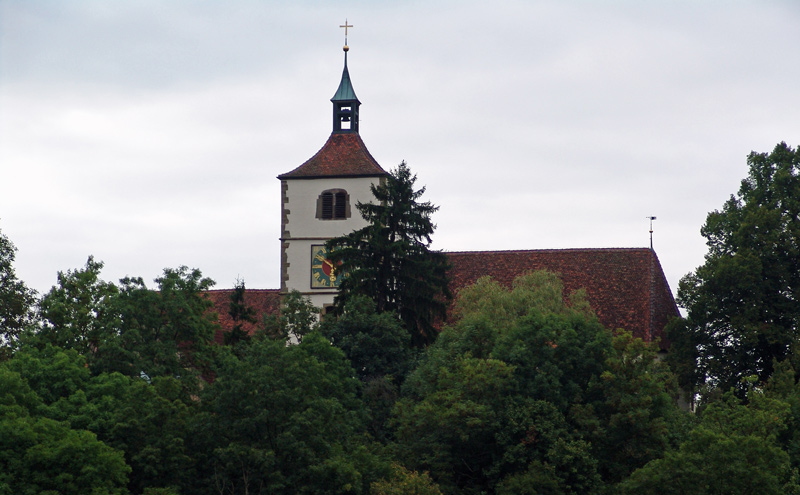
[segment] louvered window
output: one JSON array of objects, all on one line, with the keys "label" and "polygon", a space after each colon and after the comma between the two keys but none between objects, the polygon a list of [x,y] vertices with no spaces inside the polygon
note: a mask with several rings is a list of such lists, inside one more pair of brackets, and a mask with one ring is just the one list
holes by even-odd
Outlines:
[{"label": "louvered window", "polygon": [[345,190],[339,189],[322,191],[317,201],[317,211],[316,218],[327,220],[336,220],[349,218],[350,214],[349,200],[349,196]]},{"label": "louvered window", "polygon": [[334,195],[334,201],[333,218],[338,219],[342,219],[346,218],[347,202],[347,194],[344,192],[336,192]]},{"label": "louvered window", "polygon": [[333,212],[334,196],[331,192],[326,192],[322,194],[322,219],[333,219]]}]

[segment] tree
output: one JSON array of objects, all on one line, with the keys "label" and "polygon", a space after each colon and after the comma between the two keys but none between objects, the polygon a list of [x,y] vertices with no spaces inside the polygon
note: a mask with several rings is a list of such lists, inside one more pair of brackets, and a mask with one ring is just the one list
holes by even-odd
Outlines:
[{"label": "tree", "polygon": [[212,304],[202,293],[214,285],[213,280],[203,277],[201,271],[182,266],[176,269],[165,269],[162,277],[157,278],[158,290],[149,290],[141,278],[126,277],[120,281],[119,294],[113,298],[112,307],[116,320],[110,323],[114,329],[110,337],[101,344],[91,365],[96,373],[117,371],[132,377],[181,376],[194,374],[204,366],[205,356],[218,326],[215,314],[208,311]]},{"label": "tree", "polygon": [[539,493],[543,494],[600,493],[602,483],[613,484],[650,460],[659,457],[673,442],[670,431],[680,413],[671,397],[674,379],[667,368],[655,360],[655,348],[625,332],[613,333],[601,325],[589,307],[584,290],[566,296],[558,275],[543,270],[518,277],[510,290],[486,277],[459,292],[456,304],[456,319],[425,351],[418,366],[405,380],[402,397],[395,406],[396,452],[406,468],[428,471],[444,493]]},{"label": "tree", "polygon": [[112,337],[115,332],[115,317],[111,303],[119,292],[116,286],[112,283],[102,281],[99,276],[104,264],[90,256],[84,268],[58,273],[58,283],[40,300],[39,309],[43,324],[37,335],[41,341],[66,349],[73,349],[87,356],[92,356],[103,342]]},{"label": "tree", "polygon": [[329,338],[335,346],[343,350],[353,366],[356,373],[363,382],[373,378],[390,375],[401,382],[409,370],[412,353],[409,347],[409,338],[408,333],[392,313],[377,313],[374,302],[368,298],[360,295],[353,298],[348,302],[342,315],[337,318],[325,318],[321,325],[321,332]]},{"label": "tree", "polygon": [[448,302],[452,297],[448,287],[447,269],[448,265],[444,253],[430,249],[432,235],[435,229],[430,216],[439,209],[430,203],[418,201],[425,192],[425,187],[415,191],[416,179],[404,162],[391,172],[385,183],[371,187],[376,203],[358,203],[356,207],[369,225],[344,236],[327,241],[331,261],[339,263],[346,276],[341,284],[336,301],[337,311],[341,312],[349,300],[358,293],[374,299],[378,312],[395,311],[411,333],[414,344],[420,346],[432,342],[436,336],[434,325],[437,319],[444,319]]},{"label": "tree", "polygon": [[230,332],[225,333],[223,342],[227,345],[234,345],[239,342],[249,340],[250,336],[244,328],[244,323],[256,323],[255,310],[251,307],[246,305],[244,298],[246,290],[244,280],[237,280],[234,289],[230,296],[229,314],[234,324]]},{"label": "tree", "polygon": [[193,460],[183,442],[189,435],[187,428],[188,417],[197,404],[176,379],[169,377],[156,377],[150,382],[116,373],[102,373],[93,377],[86,365],[86,358],[72,349],[65,350],[48,344],[40,349],[34,346],[23,346],[1,367],[24,378],[25,386],[35,394],[38,404],[27,408],[32,414],[69,425],[74,430],[88,430],[107,446],[124,453],[125,461],[131,468],[128,485],[133,493],[141,493],[144,488],[186,485],[193,477]]},{"label": "tree", "polygon": [[632,336],[630,332],[620,331],[613,337],[611,350],[607,354],[604,371],[588,385],[586,404],[574,406],[572,418],[592,445],[592,451],[598,462],[598,469],[606,483],[616,483],[628,477],[630,473],[654,459],[661,457],[686,428],[682,422],[684,418],[676,404],[677,387],[673,376],[666,365],[657,358],[657,347]]},{"label": "tree", "polygon": [[667,451],[663,458],[654,460],[635,472],[620,485],[622,494],[651,495],[697,493],[703,495],[739,493],[780,494],[800,494],[796,471],[791,470],[789,455],[778,444],[778,435],[785,430],[790,407],[787,403],[764,395],[760,390],[750,388],[748,395],[749,404],[745,405],[729,391],[723,398],[708,405],[701,413],[700,424],[690,432],[687,439],[678,448]]},{"label": "tree", "polygon": [[[764,383],[773,371],[773,362],[784,360],[796,350],[800,328],[800,151],[780,142],[771,153],[751,153],[747,159],[749,171],[736,196],[731,196],[722,209],[711,212],[701,230],[709,248],[704,264],[681,280],[678,291],[678,301],[688,312],[686,324],[672,327],[672,341],[680,347],[676,355],[695,362],[683,366],[684,383],[694,381],[695,388],[704,382],[723,391],[731,387],[737,388],[740,398],[744,396],[743,378],[754,374]],[[692,366],[697,366],[697,374],[690,371]]]},{"label": "tree", "polygon": [[391,469],[391,475],[388,479],[384,479],[372,483],[370,493],[373,495],[443,495],[438,487],[430,478],[427,473],[419,473],[415,471],[410,471],[398,464],[394,464]]},{"label": "tree", "polygon": [[371,472],[375,459],[362,444],[365,413],[357,395],[359,384],[342,352],[317,332],[310,332],[299,344],[287,346],[284,341],[257,337],[245,345],[241,357],[230,354],[217,373],[216,380],[201,392],[201,403],[205,413],[197,420],[196,450],[202,452],[205,493],[245,494],[363,493],[376,476]]},{"label": "tree", "polygon": [[264,331],[267,337],[275,339],[282,339],[288,342],[300,343],[305,335],[317,329],[320,310],[312,304],[310,298],[303,296],[298,290],[292,290],[281,299],[280,311],[278,315],[266,315],[263,323]]},{"label": "tree", "polygon": [[31,308],[35,302],[36,293],[17,278],[13,265],[15,260],[16,247],[0,230],[0,359],[8,356],[8,345],[17,340],[32,318]]},{"label": "tree", "polygon": [[55,420],[40,414],[46,409],[43,401],[20,375],[3,364],[0,368],[0,494],[31,493],[87,494],[96,495],[106,494],[121,495],[129,493],[125,487],[130,469],[125,463],[123,453],[104,444],[91,432],[71,427],[69,422]]},{"label": "tree", "polygon": [[336,318],[330,317],[324,318],[320,327],[320,332],[331,340],[333,344],[344,352],[362,383],[362,398],[370,411],[369,431],[377,440],[386,441],[391,434],[387,424],[393,406],[399,396],[400,387],[410,369],[414,353],[410,346],[410,337],[408,332],[392,312],[376,313],[374,301],[364,296],[359,295],[351,299],[347,304],[343,313]]},{"label": "tree", "polygon": [[602,373],[605,352],[610,349],[611,335],[589,310],[582,293],[576,293],[565,302],[561,281],[552,273],[537,272],[518,277],[511,291],[486,277],[460,292],[456,305],[457,322],[444,329],[437,341],[426,350],[417,369],[410,374],[403,388],[403,397],[395,407],[397,450],[407,468],[427,470],[445,493],[492,493],[503,479],[508,490],[532,480],[545,480],[559,489],[552,493],[593,493],[600,481],[588,444],[568,422],[570,405],[584,401],[588,384]]}]

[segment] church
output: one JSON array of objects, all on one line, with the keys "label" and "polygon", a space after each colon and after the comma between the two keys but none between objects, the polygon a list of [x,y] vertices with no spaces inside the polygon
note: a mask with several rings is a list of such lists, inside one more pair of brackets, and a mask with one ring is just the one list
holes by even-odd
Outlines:
[{"label": "church", "polygon": [[[319,151],[299,166],[276,177],[281,181],[280,289],[247,289],[244,302],[256,310],[260,322],[264,314],[275,314],[279,311],[281,295],[295,289],[322,310],[331,305],[343,276],[327,258],[325,242],[367,225],[354,206],[359,202],[367,203],[374,200],[369,186],[385,181],[388,174],[371,155],[359,133],[359,101],[355,93],[347,65],[349,47],[345,43],[343,73],[338,87],[332,99],[332,133]],[[547,270],[561,275],[566,294],[584,288],[590,304],[603,325],[611,329],[626,329],[647,342],[658,341],[663,351],[669,346],[663,331],[669,319],[680,315],[656,254],[652,248],[613,248],[446,252],[450,265],[450,287],[453,294],[485,275],[509,287],[515,277],[531,271]],[[228,312],[230,290],[216,290],[208,293],[218,313],[223,332],[234,327]],[[222,343],[221,332],[215,339]]]}]

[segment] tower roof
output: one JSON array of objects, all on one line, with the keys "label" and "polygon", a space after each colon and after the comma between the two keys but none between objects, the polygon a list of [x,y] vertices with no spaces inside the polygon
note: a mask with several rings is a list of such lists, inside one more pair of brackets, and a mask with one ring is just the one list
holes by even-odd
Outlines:
[{"label": "tower roof", "polygon": [[333,132],[327,141],[317,153],[304,163],[292,171],[279,175],[278,179],[306,179],[344,177],[376,177],[389,175],[370,154],[358,133],[339,133]]},{"label": "tower roof", "polygon": [[347,53],[345,50],[345,58],[342,76],[340,83],[335,94],[331,99],[332,102],[356,101],[360,103],[354,91],[347,66]]}]

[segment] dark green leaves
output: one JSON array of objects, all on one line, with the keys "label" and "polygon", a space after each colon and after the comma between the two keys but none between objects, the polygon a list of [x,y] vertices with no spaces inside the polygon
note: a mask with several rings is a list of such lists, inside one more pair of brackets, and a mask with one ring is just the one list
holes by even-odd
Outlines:
[{"label": "dark green leaves", "polygon": [[[722,210],[711,212],[701,232],[706,237],[709,248],[704,265],[682,279],[678,291],[679,302],[688,310],[687,325],[673,328],[672,334],[679,354],[684,355],[684,370],[696,363],[700,374],[683,373],[685,383],[691,382],[695,391],[702,383],[725,390],[735,386],[743,398],[742,379],[753,374],[765,382],[772,373],[774,360],[781,361],[789,356],[800,332],[800,151],[780,142],[771,153],[751,153],[748,158],[749,174],[742,182],[738,194],[725,203]],[[679,346],[690,346],[690,351]]]},{"label": "dark green leaves", "polygon": [[395,311],[410,333],[415,345],[420,346],[434,341],[436,336],[434,325],[436,321],[444,319],[448,300],[452,297],[448,288],[447,262],[443,253],[429,249],[435,227],[430,216],[439,209],[428,202],[419,202],[426,189],[413,190],[416,178],[402,162],[381,185],[371,187],[376,202],[356,204],[357,208],[369,225],[348,235],[330,240],[327,244],[331,259],[341,263],[341,268],[347,275],[340,286],[336,302],[337,310],[341,313],[349,300],[358,294],[373,299],[378,312]]}]

